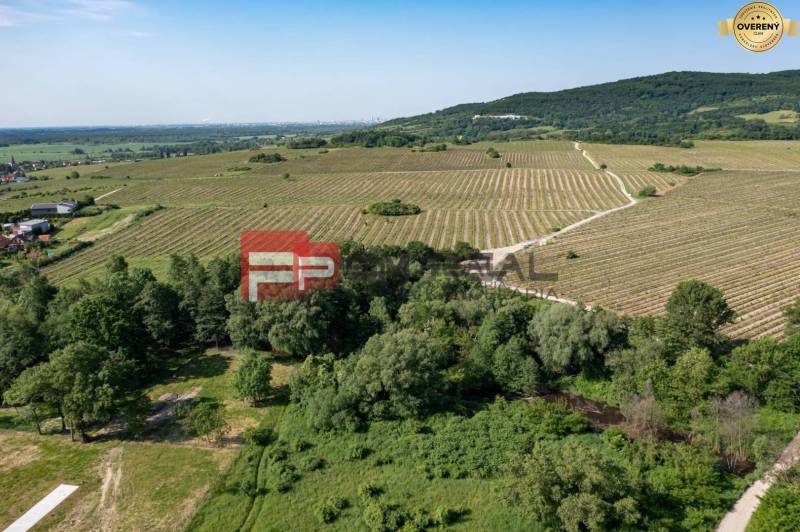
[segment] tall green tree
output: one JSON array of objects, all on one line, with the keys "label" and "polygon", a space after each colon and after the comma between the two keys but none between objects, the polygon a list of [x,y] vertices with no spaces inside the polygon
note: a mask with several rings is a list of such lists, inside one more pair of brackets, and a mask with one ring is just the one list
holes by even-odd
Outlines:
[{"label": "tall green tree", "polygon": [[110,353],[103,348],[84,342],[76,342],[51,354],[50,361],[52,368],[52,386],[60,398],[64,414],[72,430],[77,432],[83,442],[88,441],[88,431],[92,425],[110,420],[125,402],[126,393],[135,383],[135,365],[118,351]]},{"label": "tall green tree", "polygon": [[719,329],[723,326],[734,321],[735,313],[728,305],[723,294],[719,289],[699,280],[688,280],[677,285],[666,304],[666,314],[663,321],[665,339],[672,353],[676,355],[692,347],[714,349],[721,341]]},{"label": "tall green tree", "polygon": [[266,356],[249,350],[245,355],[244,360],[234,376],[234,388],[238,398],[248,400],[253,404],[258,403],[266,399],[269,395],[271,391],[271,378],[272,366],[269,360]]},{"label": "tall green tree", "polygon": [[0,393],[6,390],[20,373],[27,368],[46,359],[43,349],[43,342],[36,323],[30,313],[9,301],[0,299],[0,351]]}]

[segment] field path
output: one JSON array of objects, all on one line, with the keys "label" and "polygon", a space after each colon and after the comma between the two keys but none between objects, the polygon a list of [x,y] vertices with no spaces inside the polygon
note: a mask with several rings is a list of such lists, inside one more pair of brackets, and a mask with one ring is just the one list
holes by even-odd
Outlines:
[{"label": "field path", "polygon": [[119,188],[101,195],[95,198],[95,201],[98,201],[107,197],[123,189]]},{"label": "field path", "polygon": [[791,467],[800,461],[800,433],[798,433],[785,449],[774,465],[763,477],[752,484],[744,493],[725,516],[717,528],[717,532],[744,532],[753,514],[760,503],[761,498],[767,491],[774,481],[778,473]]},{"label": "field path", "polygon": [[534,245],[543,245],[552,239],[609,214],[615,212],[628,208],[638,203],[635,197],[628,192],[622,180],[614,173],[606,169],[601,169],[600,165],[594,160],[582,146],[581,142],[574,142],[575,149],[581,152],[584,158],[597,170],[603,170],[604,173],[614,179],[618,184],[621,192],[625,195],[628,200],[626,204],[603,211],[598,211],[593,215],[563,228],[557,232],[547,234],[538,239],[532,239],[516,243],[509,246],[482,250],[482,253],[492,254],[492,264],[500,264],[507,255],[515,253]]}]

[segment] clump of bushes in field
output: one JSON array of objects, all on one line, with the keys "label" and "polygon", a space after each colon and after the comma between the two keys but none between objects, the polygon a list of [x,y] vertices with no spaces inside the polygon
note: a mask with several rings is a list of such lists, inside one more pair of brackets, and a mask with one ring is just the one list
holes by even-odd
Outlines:
[{"label": "clump of bushes in field", "polygon": [[158,205],[152,206],[137,212],[133,217],[133,221],[137,221],[142,219],[166,208],[160,204],[156,204]]},{"label": "clump of bushes in field", "polygon": [[308,149],[319,148],[327,145],[329,143],[325,139],[318,137],[301,137],[290,140],[287,144],[287,147],[291,149]]},{"label": "clump of bushes in field", "polygon": [[558,226],[554,226],[549,228],[548,227],[548,232],[553,233],[561,232],[562,228]]},{"label": "clump of bushes in field", "polygon": [[349,506],[349,503],[346,498],[334,496],[329,498],[317,506],[315,512],[319,520],[324,524],[329,524],[337,520],[343,510]]},{"label": "clump of bushes in field", "polygon": [[647,185],[641,189],[638,194],[639,196],[643,198],[648,197],[652,197],[656,195],[657,191],[656,187],[652,185]]},{"label": "clump of bushes in field", "polygon": [[421,211],[420,207],[414,204],[408,203],[404,203],[399,199],[395,199],[390,202],[381,202],[372,204],[362,212],[365,214],[373,214],[385,216],[394,216],[415,215],[420,213]]},{"label": "clump of bushes in field", "polygon": [[425,151],[432,152],[442,152],[447,150],[447,145],[444,143],[440,143],[431,145],[425,147]]},{"label": "clump of bushes in field", "polygon": [[233,166],[235,167],[228,168],[227,171],[230,172],[246,172],[251,170],[252,168],[248,166]]},{"label": "clump of bushes in field", "polygon": [[666,165],[657,161],[649,169],[650,171],[657,172],[675,173],[680,175],[693,176],[703,172],[708,172],[721,171],[721,168],[706,168],[702,166],[696,166],[692,167],[685,165],[676,166],[672,165]]},{"label": "clump of bushes in field", "polygon": [[487,149],[486,153],[487,157],[495,159],[501,157],[501,154],[493,147],[491,147]]},{"label": "clump of bushes in field", "polygon": [[274,153],[260,153],[249,158],[249,162],[254,163],[277,163],[282,162],[288,160],[283,156],[276,152]]},{"label": "clump of bushes in field", "polygon": [[566,258],[571,260],[579,258],[579,256],[577,252],[573,250],[568,250],[566,254]]}]

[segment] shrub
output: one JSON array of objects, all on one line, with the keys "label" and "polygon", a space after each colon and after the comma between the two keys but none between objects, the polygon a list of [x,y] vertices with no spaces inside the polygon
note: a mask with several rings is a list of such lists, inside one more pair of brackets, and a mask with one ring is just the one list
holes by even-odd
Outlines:
[{"label": "shrub", "polygon": [[415,215],[421,212],[420,206],[408,203],[403,203],[400,199],[396,199],[389,202],[381,202],[372,204],[366,209],[366,213],[387,216],[392,216]]},{"label": "shrub", "polygon": [[365,523],[370,530],[376,532],[384,532],[397,530],[402,527],[406,520],[406,515],[398,505],[390,504],[375,501],[368,504],[364,509],[362,516]]},{"label": "shrub", "polygon": [[579,258],[579,255],[573,250],[569,250],[568,252],[567,250],[566,257],[568,259],[574,259]]},{"label": "shrub", "polygon": [[489,158],[499,158],[502,156],[501,155],[495,148],[491,147],[487,149],[486,154]]},{"label": "shrub", "polygon": [[313,456],[305,456],[300,462],[300,467],[305,471],[316,471],[325,468],[326,462],[324,458]]},{"label": "shrub", "polygon": [[276,163],[288,160],[279,153],[260,153],[249,158],[249,162],[254,163]]},{"label": "shrub", "polygon": [[379,496],[384,493],[385,489],[380,485],[374,482],[370,481],[360,485],[357,490],[358,495],[362,500],[366,500],[374,498]]},{"label": "shrub", "polygon": [[261,402],[267,398],[271,391],[270,383],[272,367],[270,361],[266,356],[250,351],[245,355],[245,359],[235,374],[233,384],[237,398],[249,400],[253,404]]},{"label": "shrub", "polygon": [[317,507],[315,512],[318,518],[322,523],[327,524],[334,522],[339,516],[342,510],[348,507],[349,504],[346,498],[339,497],[331,497],[319,505]]},{"label": "shrub", "polygon": [[270,444],[274,439],[274,434],[273,430],[267,427],[261,427],[257,428],[251,428],[246,430],[244,434],[245,440],[256,445],[265,446]]},{"label": "shrub", "polygon": [[367,457],[371,452],[372,450],[361,444],[356,444],[348,449],[347,456],[348,460],[361,460]]},{"label": "shrub", "polygon": [[651,185],[647,185],[640,190],[638,195],[641,197],[651,197],[656,195],[657,191],[655,186]]}]

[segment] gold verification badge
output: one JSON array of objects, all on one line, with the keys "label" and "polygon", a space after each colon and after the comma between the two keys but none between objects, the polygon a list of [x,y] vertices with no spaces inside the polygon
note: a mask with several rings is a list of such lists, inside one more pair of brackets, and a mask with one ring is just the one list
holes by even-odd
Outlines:
[{"label": "gold verification badge", "polygon": [[720,36],[733,35],[741,46],[752,52],[765,52],[776,46],[785,33],[795,37],[798,33],[798,22],[783,18],[779,10],[767,2],[754,2],[744,5],[737,13],[735,18],[719,21]]}]

